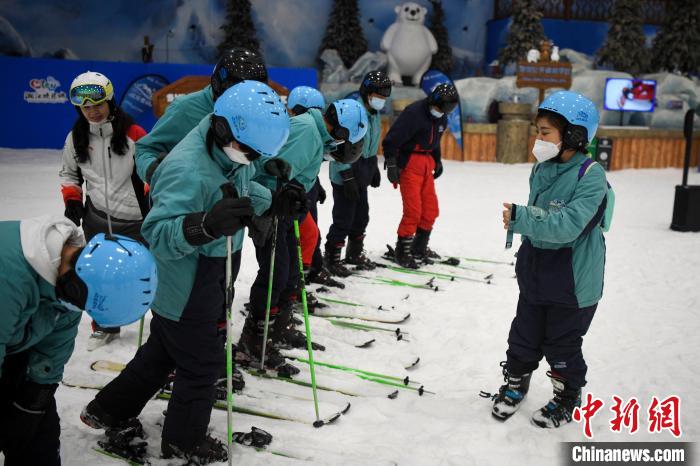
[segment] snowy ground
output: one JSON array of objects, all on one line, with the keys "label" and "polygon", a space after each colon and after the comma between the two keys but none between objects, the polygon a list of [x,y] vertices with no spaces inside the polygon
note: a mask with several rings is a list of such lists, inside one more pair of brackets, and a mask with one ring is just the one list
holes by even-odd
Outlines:
[{"label": "snowy ground", "polygon": [[[539,430],[529,423],[529,415],[550,397],[551,386],[542,366],[533,378],[531,392],[521,412],[503,425],[490,417],[490,403],[477,396],[480,390],[496,390],[502,381],[498,362],[504,359],[508,329],[515,310],[518,290],[510,267],[472,264],[496,274],[492,285],[464,282],[440,282],[440,292],[384,286],[354,278],[341,296],[375,305],[392,305],[412,313],[411,319],[400,327],[410,333],[410,342],[396,342],[380,334],[374,349],[334,348],[331,340],[328,354],[316,353],[317,359],[405,375],[401,363],[417,354],[422,362],[409,375],[437,394],[420,396],[403,391],[395,401],[379,396],[350,399],[353,408],[335,424],[318,429],[298,423],[275,421],[235,414],[236,430],[246,430],[253,424],[274,434],[273,449],[307,455],[320,464],[380,464],[539,465],[558,464],[558,442],[584,440],[581,425],[574,424],[555,432]],[[583,347],[589,368],[587,390],[607,403],[592,423],[596,441],[673,441],[671,433],[647,434],[647,410],[652,395],[662,398],[675,393],[682,398],[682,441],[700,441],[700,404],[697,398],[700,344],[700,235],[669,231],[675,185],[682,178],[679,169],[612,172],[608,177],[617,194],[616,216],[607,240],[608,249],[605,294]],[[437,182],[442,211],[431,244],[436,250],[454,255],[510,260],[513,253],[502,250],[505,237],[501,222],[501,202],[526,202],[529,166],[445,162],[445,173]],[[58,182],[59,152],[46,150],[19,151],[2,149],[0,153],[0,219],[14,219],[62,211]],[[57,395],[62,424],[62,456],[66,465],[119,464],[89,450],[100,435],[82,425],[77,415],[95,393],[61,386]],[[371,191],[372,206],[367,245],[372,254],[379,255],[387,242],[393,242],[401,211],[399,194],[384,182],[380,189]],[[136,347],[137,325],[124,329],[120,342],[89,354],[86,350],[90,319],[83,318],[74,354],[66,369],[66,377],[91,377],[87,365],[96,358],[128,362]],[[634,435],[609,432],[611,395],[640,399],[640,431]],[[251,244],[247,241],[238,285],[237,306],[243,304],[257,268]],[[149,447],[154,454],[159,447],[157,423],[166,404],[162,401],[152,401],[141,416],[152,435]],[[239,464],[293,464],[298,462],[238,447],[234,461]],[[214,411],[211,425],[219,437],[225,437],[225,412]],[[321,230],[328,230],[332,200],[321,206]],[[340,395],[321,392],[321,400],[340,401]],[[336,373],[322,372],[318,376],[320,382]],[[420,281],[420,277],[394,275],[405,280]],[[327,167],[323,167],[323,182],[328,190]],[[700,175],[692,174],[691,183],[700,184]],[[376,392],[376,385],[366,382],[368,392]],[[236,315],[239,330],[243,317]]]}]

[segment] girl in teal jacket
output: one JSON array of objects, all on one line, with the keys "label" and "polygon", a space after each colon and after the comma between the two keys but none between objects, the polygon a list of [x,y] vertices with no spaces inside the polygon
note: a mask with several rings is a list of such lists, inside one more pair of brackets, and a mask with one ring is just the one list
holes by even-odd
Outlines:
[{"label": "girl in teal jacket", "polygon": [[215,384],[221,373],[224,360],[223,344],[217,324],[225,308],[225,292],[226,236],[233,236],[234,249],[240,249],[243,229],[253,215],[263,214],[271,208],[270,191],[251,181],[255,172],[251,161],[260,157],[274,157],[287,139],[289,132],[289,117],[277,94],[268,85],[254,81],[244,81],[230,88],[215,102],[213,115],[204,118],[173,150],[154,172],[151,184],[152,207],[144,222],[143,233],[158,264],[159,286],[152,307],[153,315],[149,338],[118,377],[105,387],[83,411],[82,420],[94,428],[119,428],[130,423],[175,371],[172,396],[163,425],[161,448],[164,457],[185,458],[198,465],[227,459],[226,445],[206,434],[215,395]]},{"label": "girl in teal jacket", "polygon": [[529,388],[530,377],[544,355],[550,366],[549,375],[554,386],[554,398],[532,415],[532,422],[539,427],[550,428],[558,427],[571,421],[574,408],[580,405],[581,389],[586,383],[587,368],[582,352],[582,338],[587,332],[602,294],[605,259],[605,243],[601,224],[606,206],[608,187],[603,168],[584,155],[585,148],[595,134],[599,119],[595,106],[589,99],[568,90],[551,94],[540,106],[536,121],[538,133],[533,152],[538,161],[533,168],[530,178],[530,193],[527,205],[504,204],[503,221],[508,232],[522,234],[522,243],[517,258],[516,271],[520,292],[517,310],[508,339],[507,361],[502,364],[505,383],[494,397],[493,416],[501,420],[508,419],[520,406]]},{"label": "girl in teal jacket", "polygon": [[125,325],[139,319],[149,307],[157,283],[153,259],[145,247],[134,240],[116,235],[107,240],[103,234],[95,235],[84,249],[84,235],[69,218],[44,216],[20,221],[0,221],[0,295],[0,451],[5,455],[5,464],[55,466],[60,465],[60,429],[54,394],[63,375],[64,367],[72,353],[83,308],[100,325]]}]

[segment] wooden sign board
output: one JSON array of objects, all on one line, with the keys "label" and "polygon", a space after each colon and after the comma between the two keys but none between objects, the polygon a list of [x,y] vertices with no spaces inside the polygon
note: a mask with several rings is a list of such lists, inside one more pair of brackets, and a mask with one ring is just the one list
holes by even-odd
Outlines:
[{"label": "wooden sign board", "polygon": [[542,61],[533,63],[522,60],[517,63],[516,85],[518,88],[527,87],[539,88],[539,104],[544,100],[544,90],[548,88],[559,88],[570,89],[572,81],[572,70],[571,63],[565,62]]},{"label": "wooden sign board", "polygon": [[[152,105],[155,116],[159,118],[163,115],[167,107],[176,97],[198,91],[210,84],[210,76],[186,76],[162,88],[154,93],[152,97]],[[273,81],[268,81],[268,85],[274,89],[283,99],[286,104],[286,96],[290,93],[287,88]]]}]

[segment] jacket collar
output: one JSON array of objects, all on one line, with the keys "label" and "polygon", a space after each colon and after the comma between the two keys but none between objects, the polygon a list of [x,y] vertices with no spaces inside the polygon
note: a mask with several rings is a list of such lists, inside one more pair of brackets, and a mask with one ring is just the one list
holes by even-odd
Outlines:
[{"label": "jacket collar", "polygon": [[327,150],[334,149],[335,147],[334,140],[328,131],[326,127],[325,120],[320,110],[313,108],[309,109],[307,113],[312,117],[316,125],[318,132],[322,139],[324,147]]},{"label": "jacket collar", "polygon": [[109,137],[113,134],[112,119],[108,119],[103,122],[98,124],[89,122],[89,129],[90,133],[96,136],[105,138]]},{"label": "jacket collar", "polygon": [[[227,174],[229,174],[236,169],[243,165],[232,161],[228,157],[216,144],[213,144],[212,151],[212,157],[215,163]],[[211,124],[210,115],[206,117],[199,123],[198,128],[199,133],[202,139],[203,145],[206,149],[206,138]]]}]

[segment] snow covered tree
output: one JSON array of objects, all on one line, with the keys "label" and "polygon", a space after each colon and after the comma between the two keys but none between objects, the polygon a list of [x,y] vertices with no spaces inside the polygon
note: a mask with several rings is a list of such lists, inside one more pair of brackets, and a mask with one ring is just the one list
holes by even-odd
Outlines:
[{"label": "snow covered tree", "polygon": [[442,4],[442,0],[430,0],[432,7],[432,14],[429,28],[436,40],[438,47],[438,51],[432,58],[431,69],[437,69],[448,75],[452,71],[453,65],[453,61],[452,50],[449,41],[448,31],[444,24],[445,16]]},{"label": "snow covered tree", "polygon": [[499,51],[499,62],[504,67],[512,62],[516,62],[521,59],[525,59],[527,52],[531,49],[535,49],[539,50],[541,41],[545,39],[544,31],[541,22],[543,15],[539,9],[537,0],[512,0],[512,22],[509,28],[506,46]]},{"label": "snow covered tree", "polygon": [[697,74],[700,70],[700,3],[696,0],[675,0],[667,3],[666,18],[653,41],[652,49],[651,70],[656,71],[676,71],[686,74],[693,72]]},{"label": "snow covered tree", "polygon": [[236,47],[242,47],[258,53],[262,55],[254,24],[252,20],[250,0],[228,0],[226,10],[226,16],[224,24],[220,28],[224,30],[225,35],[223,40],[218,46],[218,53],[219,57],[227,50]]},{"label": "snow covered tree", "polygon": [[636,75],[647,70],[649,65],[648,52],[646,45],[646,38],[643,31],[643,25],[642,2],[635,0],[615,0],[610,16],[611,16],[607,38],[598,53],[597,64],[606,67]]},{"label": "snow covered tree", "polygon": [[335,49],[339,54],[346,68],[350,68],[360,56],[367,51],[367,44],[360,21],[360,14],[357,0],[335,0],[327,25],[325,32],[319,51],[319,55],[326,49]]}]

